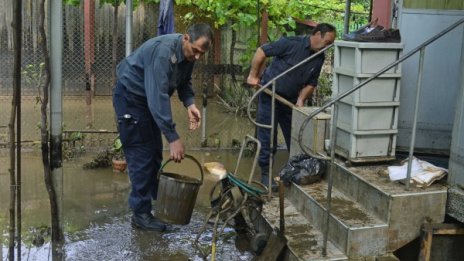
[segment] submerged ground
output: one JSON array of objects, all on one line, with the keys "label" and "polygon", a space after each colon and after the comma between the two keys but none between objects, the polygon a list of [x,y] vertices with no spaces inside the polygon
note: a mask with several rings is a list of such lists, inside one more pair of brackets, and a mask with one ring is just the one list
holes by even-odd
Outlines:
[{"label": "submerged ground", "polygon": [[[65,162],[63,169],[63,214],[66,239],[66,260],[202,260],[197,250],[193,247],[192,242],[199,232],[209,210],[209,193],[216,180],[215,176],[205,173],[204,183],[200,190],[191,222],[187,226],[171,225],[168,231],[163,233],[142,231],[133,229],[130,224],[130,211],[127,205],[127,197],[130,185],[126,173],[116,173],[110,168],[84,170],[81,166],[92,158],[87,154]],[[46,229],[50,223],[48,198],[46,194],[40,157],[38,154],[28,153],[23,155],[23,182],[22,186],[23,230],[22,260],[51,260],[48,235]],[[238,239],[233,229],[229,226],[225,231],[225,236],[218,241],[217,257],[221,260],[251,260],[253,256],[246,241]],[[0,174],[1,185],[0,220],[3,246],[1,252],[2,260],[7,259],[7,253],[9,192],[8,188],[9,176],[5,171]],[[223,162],[228,170],[234,171],[238,155],[238,150],[214,151],[189,151],[200,163],[215,161]],[[180,164],[170,163],[166,166],[166,171],[194,177],[201,175],[198,167],[191,161],[187,159]],[[252,156],[241,160],[238,174],[244,178],[248,178],[252,167]],[[210,245],[212,238],[212,226],[208,226],[200,241],[205,245]],[[278,153],[276,162],[283,162],[287,154],[283,151]],[[8,164],[8,158],[2,156],[0,163],[3,167]],[[260,171],[255,171],[257,178]]]}]

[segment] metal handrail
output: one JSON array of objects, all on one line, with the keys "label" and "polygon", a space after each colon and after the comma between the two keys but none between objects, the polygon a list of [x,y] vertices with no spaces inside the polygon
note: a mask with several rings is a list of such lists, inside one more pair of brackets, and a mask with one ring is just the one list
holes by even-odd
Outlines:
[{"label": "metal handrail", "polygon": [[303,122],[299,130],[298,141],[300,147],[305,153],[312,155],[302,144],[302,139],[303,131],[306,126],[313,117],[330,106],[333,106],[332,130],[330,143],[331,149],[330,162],[331,160],[331,170],[328,176],[328,182],[325,223],[323,234],[322,256],[327,256],[327,246],[329,226],[329,220],[331,213],[331,198],[333,182],[333,175],[335,172],[335,156],[336,126],[338,107],[334,105],[338,101],[344,98],[387,71],[410,57],[420,50],[419,72],[418,75],[418,81],[416,93],[415,106],[412,135],[409,151],[409,158],[406,181],[406,190],[409,190],[411,175],[412,155],[413,155],[415,140],[419,100],[421,88],[423,69],[423,63],[425,51],[425,47],[460,25],[464,22],[464,17],[457,22],[445,29],[395,61],[364,81],[358,84],[351,89],[346,91],[334,98],[317,110],[313,111]]},{"label": "metal handrail", "polygon": [[[457,27],[464,23],[464,18],[463,18],[443,30],[423,43],[399,58],[359,84],[353,86],[353,88],[342,93],[308,115],[308,116],[303,122],[300,128],[298,138],[298,144],[303,152],[315,158],[326,160],[330,159],[331,163],[331,171],[328,182],[326,219],[323,234],[322,256],[326,256],[329,225],[329,219],[331,211],[331,194],[333,183],[333,174],[335,171],[335,152],[336,129],[335,129],[338,110],[335,104],[337,102],[359,89],[400,63],[409,58],[416,53],[420,51],[419,71],[418,80],[418,87],[416,91],[416,95],[413,130],[409,152],[409,161],[406,182],[406,190],[409,190],[409,186],[411,175],[412,156],[414,149],[416,126],[418,110],[418,106],[420,93],[420,87],[422,80],[424,55],[425,51],[425,47]],[[303,131],[311,119],[319,113],[331,106],[333,106],[332,115],[332,126],[331,141],[330,145],[331,149],[330,158],[321,156],[315,155],[310,151],[305,148],[302,144]],[[259,89],[252,97],[248,105],[247,111],[249,119],[256,125],[262,127],[271,128],[271,134],[274,126],[260,124],[253,120],[250,112],[252,100],[260,93],[279,78],[304,63],[314,58],[314,57],[332,46],[328,46],[312,56],[306,59],[277,76]],[[272,98],[274,102],[275,99],[275,88],[273,86]]]},{"label": "metal handrail", "polygon": [[[269,159],[269,170],[268,172],[272,177],[273,161],[272,153],[274,145],[273,139],[275,130],[274,127],[274,119],[275,103],[275,99],[278,98],[282,102],[288,106],[291,104],[286,103],[284,99],[275,93],[275,84],[276,80],[280,78],[289,72],[300,66],[305,63],[313,59],[323,52],[329,48],[333,46],[333,43],[324,48],[305,59],[278,75],[272,79],[264,85],[259,87],[257,91],[253,94],[249,101],[247,108],[247,113],[248,117],[252,123],[259,127],[267,128],[271,130],[270,137],[270,145],[271,155]],[[252,102],[261,92],[266,91],[269,85],[272,85],[272,90],[270,95],[272,96],[271,124],[269,125],[259,123],[252,118],[251,112],[251,108]],[[268,188],[272,188],[272,178],[269,178]],[[270,200],[272,196],[272,189],[269,189],[268,198]]]},{"label": "metal handrail", "polygon": [[[247,108],[247,113],[248,117],[252,123],[259,127],[267,128],[271,128],[272,126],[271,125],[267,125],[256,122],[252,117],[251,113],[251,109],[252,101],[262,92],[269,86],[275,82],[277,80],[289,72],[300,66],[313,59],[334,45],[333,43],[324,48],[305,59],[291,67],[285,71],[278,75],[256,90],[256,91],[252,96],[249,101]],[[275,99],[275,91],[273,91],[273,97],[271,98]]]},{"label": "metal handrail", "polygon": [[[424,47],[430,44],[447,33],[463,23],[464,23],[464,17],[458,21],[434,36],[429,39],[406,54],[396,60],[368,78],[364,81],[354,86],[353,88],[342,93],[325,104],[311,113],[309,115],[303,122],[300,128],[298,138],[298,142],[302,151],[311,156],[317,158],[322,158],[307,150],[301,143],[304,129],[311,119],[319,113],[325,110],[329,107],[333,105],[338,101],[344,98],[357,90],[371,81],[384,73],[395,66],[407,59],[419,51]],[[334,145],[331,140],[331,148],[334,149]],[[323,159],[328,160],[328,157],[323,157]]]}]

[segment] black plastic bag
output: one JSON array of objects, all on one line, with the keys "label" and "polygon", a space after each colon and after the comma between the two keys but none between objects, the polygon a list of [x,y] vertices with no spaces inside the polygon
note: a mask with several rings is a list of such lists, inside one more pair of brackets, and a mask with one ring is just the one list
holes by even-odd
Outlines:
[{"label": "black plastic bag", "polygon": [[292,182],[293,182],[299,185],[304,185],[314,183],[319,181],[322,177],[325,172],[326,168],[326,163],[322,160],[317,159],[309,156],[305,154],[300,154],[291,157],[288,162],[280,172],[279,175],[282,182],[287,186]]}]

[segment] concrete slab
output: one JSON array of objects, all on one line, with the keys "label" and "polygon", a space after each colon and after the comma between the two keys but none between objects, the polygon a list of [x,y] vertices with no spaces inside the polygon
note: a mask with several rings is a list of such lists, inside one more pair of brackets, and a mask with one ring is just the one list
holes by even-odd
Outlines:
[{"label": "concrete slab", "polygon": [[[387,224],[367,211],[359,204],[344,195],[335,188],[332,189],[332,201],[331,216],[329,220],[329,238],[346,254],[351,258],[373,256],[385,254],[386,250],[388,234],[388,228]],[[327,184],[324,180],[313,184],[304,186],[292,185],[287,192],[287,197],[303,215],[312,224],[318,229],[323,230],[325,223]]]},{"label": "concrete slab", "polygon": [[456,187],[457,188],[452,188],[448,190],[447,209],[447,214],[460,221],[464,223],[464,190]]},{"label": "concrete slab", "polygon": [[371,211],[381,219],[387,222],[389,226],[388,235],[388,244],[387,251],[394,251],[418,237],[420,233],[420,227],[423,222],[435,222],[440,223],[444,221],[447,195],[447,188],[437,182],[426,188],[419,188],[411,186],[409,191],[405,190],[405,185],[398,182],[391,182],[388,177],[387,165],[346,167],[341,163],[337,163],[337,171],[334,176],[334,186],[341,190],[360,204],[369,211]]},{"label": "concrete slab", "polygon": [[[324,258],[321,253],[322,247],[323,237],[321,232],[313,227],[298,211],[288,200],[285,200],[284,207],[285,205],[285,235],[287,239],[288,252],[286,258],[288,260],[309,260],[313,261],[320,260],[348,260],[346,256],[334,245],[329,241],[327,245],[327,254]],[[266,222],[271,227],[278,228],[280,219],[279,204],[278,198],[274,197],[271,201],[267,202],[263,207],[262,216]]]}]

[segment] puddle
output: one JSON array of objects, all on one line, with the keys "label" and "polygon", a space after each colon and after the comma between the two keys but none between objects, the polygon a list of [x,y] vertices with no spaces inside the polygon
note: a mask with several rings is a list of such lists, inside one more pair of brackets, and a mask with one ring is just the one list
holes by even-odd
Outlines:
[{"label": "puddle", "polygon": [[[82,165],[91,159],[90,152],[85,155],[65,163],[63,167],[63,208],[66,260],[202,260],[197,250],[191,244],[199,232],[209,210],[209,193],[216,180],[215,176],[205,173],[203,185],[200,190],[190,224],[184,226],[171,224],[168,231],[163,233],[141,231],[133,229],[130,224],[130,211],[127,205],[127,196],[129,192],[129,181],[126,173],[114,173],[111,168],[88,170],[83,170]],[[50,223],[48,196],[45,189],[41,159],[38,154],[27,153],[23,155],[22,180],[22,214],[23,218],[22,229],[22,260],[51,260],[49,238],[45,237],[44,245],[37,244],[37,235],[32,232],[33,228],[46,227]],[[0,183],[2,187],[0,194],[0,218],[2,247],[0,253],[2,260],[7,259],[8,220],[9,196],[7,167],[9,163],[8,155],[0,155]],[[247,243],[238,240],[231,226],[225,229],[227,236],[218,240],[217,255],[218,260],[251,260],[253,256]],[[234,171],[239,151],[227,151],[188,151],[201,163],[215,161],[222,162],[228,170]],[[194,177],[199,175],[198,165],[188,159],[180,163],[169,163],[164,170]],[[252,157],[242,158],[237,174],[242,178],[248,179],[252,164]],[[201,244],[210,245],[212,237],[212,224],[200,238]],[[276,159],[276,166],[281,166],[286,159],[287,151],[278,151]],[[259,178],[259,169],[254,172]],[[169,155],[165,152],[165,158]]]}]

